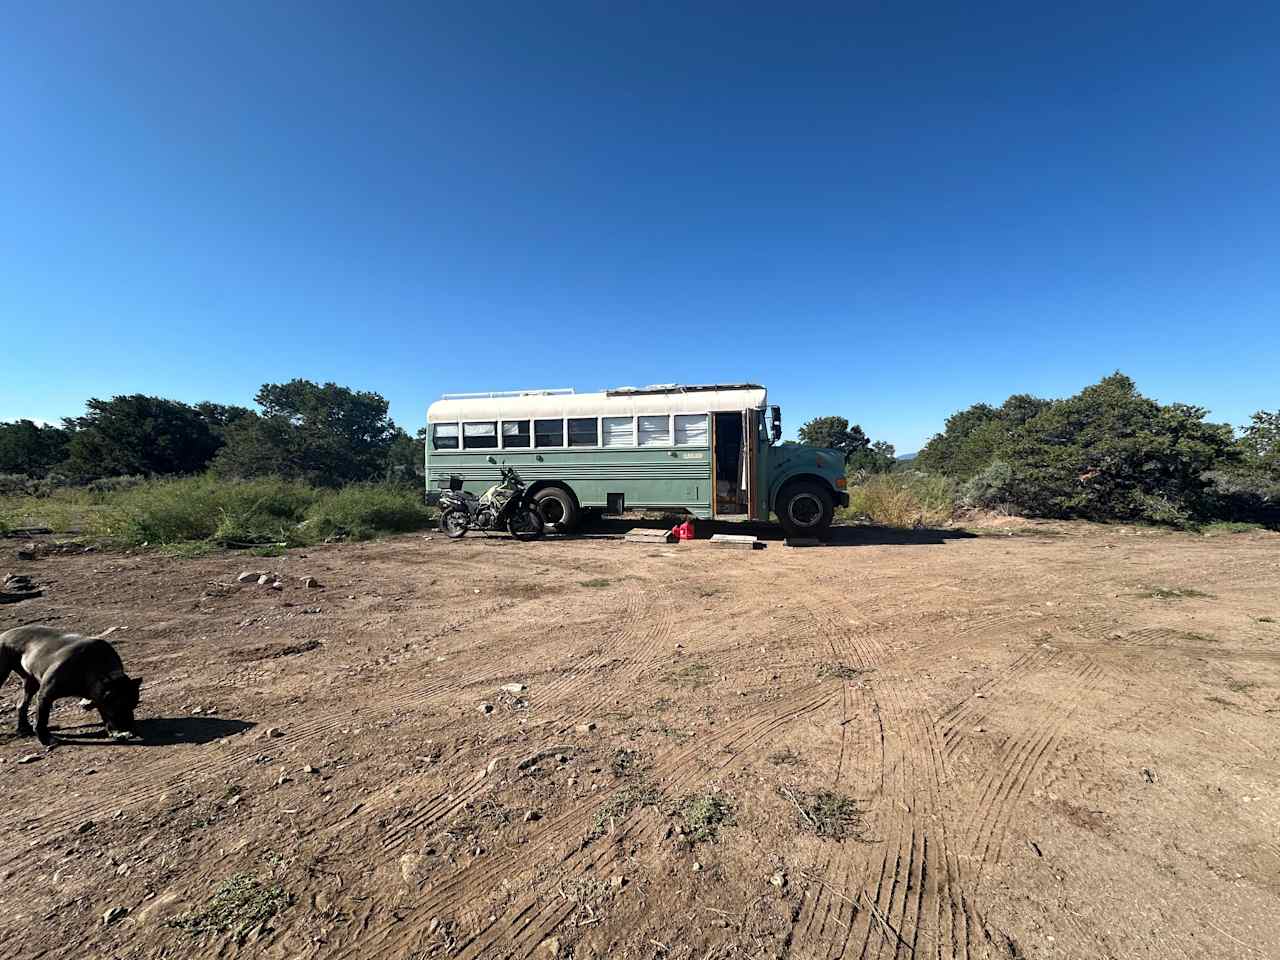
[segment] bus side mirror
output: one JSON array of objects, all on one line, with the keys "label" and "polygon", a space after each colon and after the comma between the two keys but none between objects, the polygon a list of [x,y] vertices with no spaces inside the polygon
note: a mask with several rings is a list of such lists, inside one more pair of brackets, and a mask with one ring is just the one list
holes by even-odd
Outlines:
[{"label": "bus side mirror", "polygon": [[771,421],[771,436],[772,442],[776,443],[781,440],[782,432],[782,426],[781,411],[779,406],[774,405],[770,407]]}]

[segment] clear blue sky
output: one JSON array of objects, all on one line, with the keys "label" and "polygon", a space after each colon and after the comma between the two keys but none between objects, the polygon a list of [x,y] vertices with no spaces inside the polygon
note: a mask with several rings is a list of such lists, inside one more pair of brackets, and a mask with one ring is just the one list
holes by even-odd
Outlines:
[{"label": "clear blue sky", "polygon": [[1236,425],[1280,396],[1280,4],[908,4],[324,3],[0,2],[0,419],[78,415],[87,396],[134,392],[247,404],[259,383],[305,377],[381,391],[410,432],[441,391],[751,379],[766,383],[792,429],[807,416],[840,412],[904,452],[917,449],[954,409],[1018,392],[1063,396],[1119,367],[1155,398],[1199,403]]}]

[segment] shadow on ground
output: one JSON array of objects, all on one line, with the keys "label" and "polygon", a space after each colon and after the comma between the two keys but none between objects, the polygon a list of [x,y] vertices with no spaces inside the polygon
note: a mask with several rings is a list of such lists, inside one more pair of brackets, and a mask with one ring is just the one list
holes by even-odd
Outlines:
[{"label": "shadow on ground", "polygon": [[60,743],[68,745],[99,745],[155,747],[188,744],[203,744],[244,732],[256,726],[253,722],[212,717],[192,716],[172,718],[145,718],[137,720],[134,737],[127,740],[115,740],[109,737],[100,722],[64,727],[50,727]]},{"label": "shadow on ground", "polygon": [[[976,534],[960,529],[933,528],[903,529],[864,524],[834,525],[822,539],[825,547],[892,545],[918,545],[943,544],[948,540],[976,538]],[[786,536],[777,524],[754,521],[693,520],[697,540],[707,539],[716,534],[753,535],[763,542],[782,544]],[[580,532],[570,535],[565,539],[618,538],[632,528],[656,529],[671,529],[672,520],[611,518],[601,518],[584,524]]]}]

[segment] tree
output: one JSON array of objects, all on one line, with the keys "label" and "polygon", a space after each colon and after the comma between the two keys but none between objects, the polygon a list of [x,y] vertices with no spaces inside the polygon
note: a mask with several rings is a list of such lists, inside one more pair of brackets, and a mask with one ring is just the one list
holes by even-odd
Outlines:
[{"label": "tree", "polygon": [[919,453],[918,464],[931,472],[942,473],[960,480],[966,480],[980,472],[994,460],[1000,457],[1010,438],[1018,434],[1026,423],[1049,406],[1050,401],[1023,394],[1010,396],[999,409],[981,402],[947,418],[943,433],[935,435]]},{"label": "tree", "polygon": [[388,416],[388,402],[377,393],[352,390],[332,383],[320,384],[297,378],[285,384],[264,384],[255,397],[263,412],[239,416],[225,426],[225,444],[212,466],[218,475],[234,477],[273,475],[301,479],[321,486],[383,478],[387,469],[389,453],[397,438],[397,429]]},{"label": "tree", "polygon": [[49,425],[39,425],[28,419],[22,419],[8,423],[0,423],[0,474],[22,474],[35,478],[43,478],[56,466],[65,460],[71,435],[70,430]]},{"label": "tree", "polygon": [[1265,472],[1280,481],[1280,409],[1274,412],[1258,411],[1252,416],[1250,425],[1245,428],[1238,444],[1244,465],[1248,468]]},{"label": "tree", "polygon": [[205,469],[220,445],[219,439],[197,409],[181,402],[138,394],[114,397],[109,400],[90,399],[86,405],[88,413],[73,421],[75,429],[69,440],[67,468],[71,475],[83,480],[133,474],[164,475],[196,473]]},{"label": "tree", "polygon": [[1009,436],[1000,451],[1012,474],[1008,489],[1012,503],[1032,515],[1163,522],[1183,524],[1211,513],[1208,471],[1238,459],[1230,426],[1205,422],[1205,409],[1180,403],[1161,405],[1139,394],[1132,379],[1118,372],[1067,399],[1048,404]]},{"label": "tree", "polygon": [[871,442],[859,425],[850,425],[846,418],[838,416],[825,416],[810,420],[799,428],[798,436],[802,444],[843,451],[846,455],[867,449]]},{"label": "tree", "polygon": [[884,441],[873,441],[869,447],[851,454],[847,461],[847,470],[868,473],[886,473],[891,471],[896,463],[896,451],[894,445]]}]

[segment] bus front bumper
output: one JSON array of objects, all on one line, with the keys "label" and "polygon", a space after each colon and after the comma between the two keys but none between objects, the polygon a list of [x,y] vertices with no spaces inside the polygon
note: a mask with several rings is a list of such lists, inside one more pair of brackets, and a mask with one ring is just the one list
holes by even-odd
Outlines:
[{"label": "bus front bumper", "polygon": [[849,504],[849,497],[847,492],[836,490],[834,492],[833,499],[835,506],[848,508]]}]

